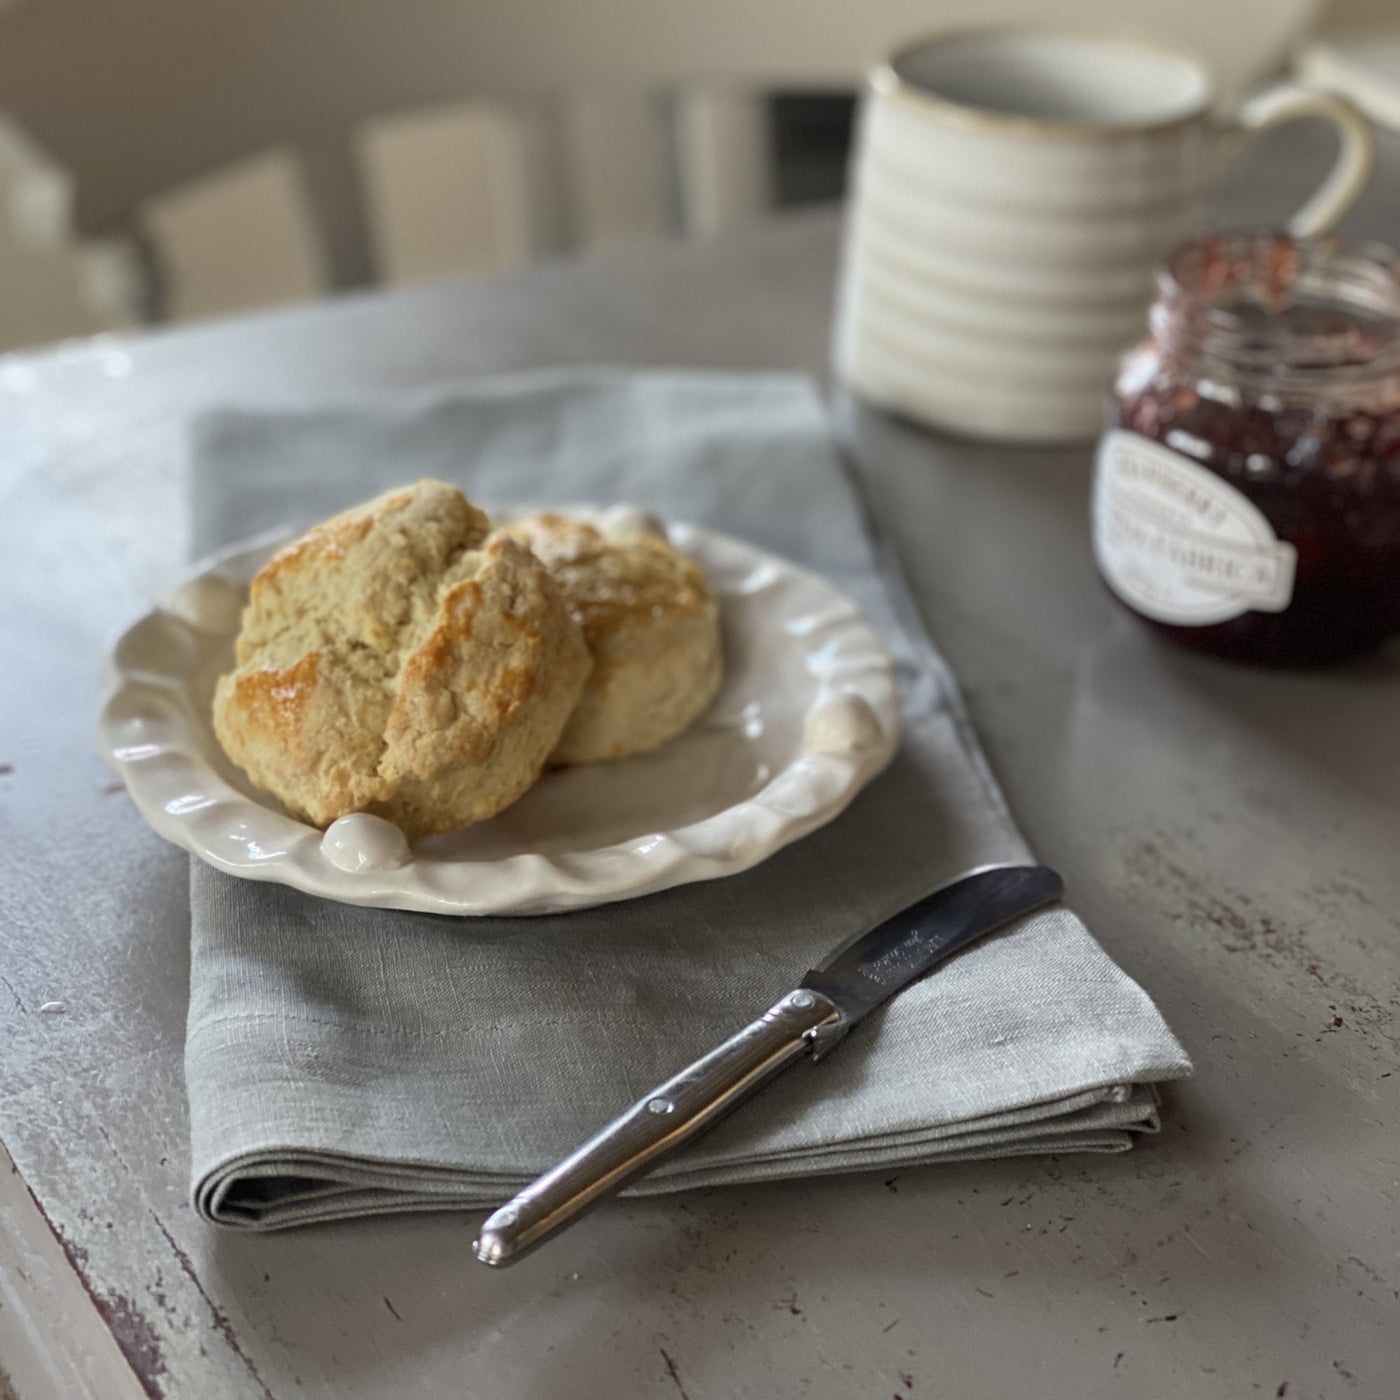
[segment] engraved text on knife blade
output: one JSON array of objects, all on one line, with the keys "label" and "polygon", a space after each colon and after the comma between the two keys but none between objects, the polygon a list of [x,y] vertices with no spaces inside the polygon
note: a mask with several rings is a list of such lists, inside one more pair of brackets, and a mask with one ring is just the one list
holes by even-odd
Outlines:
[{"label": "engraved text on knife blade", "polygon": [[897,944],[884,952],[867,964],[860,965],[854,970],[870,981],[883,982],[898,969],[916,962],[924,955],[936,953],[944,940],[940,939],[927,940],[923,930],[916,928],[908,934]]}]

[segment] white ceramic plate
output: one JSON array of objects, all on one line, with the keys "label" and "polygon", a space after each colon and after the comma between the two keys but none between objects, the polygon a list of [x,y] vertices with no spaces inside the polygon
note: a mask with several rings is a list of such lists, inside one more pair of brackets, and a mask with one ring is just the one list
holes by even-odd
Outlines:
[{"label": "white ceramic plate", "polygon": [[689,526],[672,526],[669,538],[704,565],[722,605],[726,680],[711,710],[686,733],[652,754],[547,773],[519,802],[489,821],[408,848],[395,828],[371,815],[344,817],[324,833],[290,816],[228,761],[213,734],[210,711],[215,681],[232,666],[233,644],[248,583],[271,554],[297,532],[285,529],[233,547],[198,565],[190,578],[121,638],[109,660],[109,688],[98,731],[101,748],[152,829],[216,867],[244,878],[270,880],[347,903],[464,915],[531,914],[586,907],[742,871],[834,818],[893,755],[899,735],[899,702],[891,659],[855,605],[817,577],[732,538]]}]

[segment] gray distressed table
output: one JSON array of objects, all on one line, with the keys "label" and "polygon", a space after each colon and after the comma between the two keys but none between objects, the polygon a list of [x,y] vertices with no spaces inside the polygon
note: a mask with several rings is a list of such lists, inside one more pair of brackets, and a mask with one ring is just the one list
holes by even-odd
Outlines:
[{"label": "gray distressed table", "polygon": [[[1085,514],[1089,450],[1019,451],[956,444],[872,417],[860,422],[860,447],[880,515],[893,535],[931,629],[959,674],[991,760],[1035,848],[1065,875],[1077,906],[1116,959],[1152,992],[1196,1059],[1198,1077],[1168,1099],[1162,1136],[1124,1158],[1027,1160],[728,1190],[608,1206],[509,1274],[488,1273],[468,1257],[474,1217],[441,1215],[363,1222],[260,1238],[210,1232],[188,1210],[181,1061],[187,968],[186,857],[151,836],[93,753],[102,648],[179,575],[187,548],[180,462],[185,418],[206,403],[298,404],[512,368],[589,361],[825,370],[837,228],[821,215],[695,249],[668,247],[491,281],[376,297],[0,362],[0,972],[0,1132],[19,1173],[0,1177],[0,1347],[22,1393],[220,1397],[760,1397],[1394,1397],[1400,1384],[1400,1075],[1396,1044],[1400,949],[1400,662],[1387,658],[1328,675],[1258,675],[1160,649],[1102,594],[1089,563]],[[1261,163],[1236,196],[1264,216],[1285,207],[1284,185],[1308,182],[1315,151]],[[1400,207],[1391,178],[1355,219],[1375,231]]]}]

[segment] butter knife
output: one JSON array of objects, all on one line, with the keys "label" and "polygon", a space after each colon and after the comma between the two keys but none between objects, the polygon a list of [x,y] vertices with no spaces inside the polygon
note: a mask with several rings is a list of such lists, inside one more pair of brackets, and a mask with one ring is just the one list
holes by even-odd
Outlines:
[{"label": "butter knife", "polygon": [[473,1248],[477,1258],[492,1267],[513,1263],[588,1209],[712,1126],[721,1116],[808,1052],[817,1061],[834,1048],[857,1022],[950,955],[979,938],[1062,898],[1063,886],[1057,873],[1040,866],[994,866],[972,871],[841,946],[758,1019],[698,1061],[660,1085],[485,1220]]}]

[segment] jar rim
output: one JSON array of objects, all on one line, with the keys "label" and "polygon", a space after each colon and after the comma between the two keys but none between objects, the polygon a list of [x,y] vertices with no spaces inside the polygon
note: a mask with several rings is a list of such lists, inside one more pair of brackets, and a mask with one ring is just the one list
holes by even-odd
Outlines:
[{"label": "jar rim", "polygon": [[[1276,229],[1246,229],[1202,233],[1179,246],[1159,269],[1151,324],[1166,347],[1212,363],[1224,373],[1285,388],[1368,379],[1400,370],[1400,253],[1379,242],[1355,242],[1335,236],[1301,240]],[[1285,313],[1307,303],[1356,314],[1326,331],[1315,325],[1299,328]]]}]

